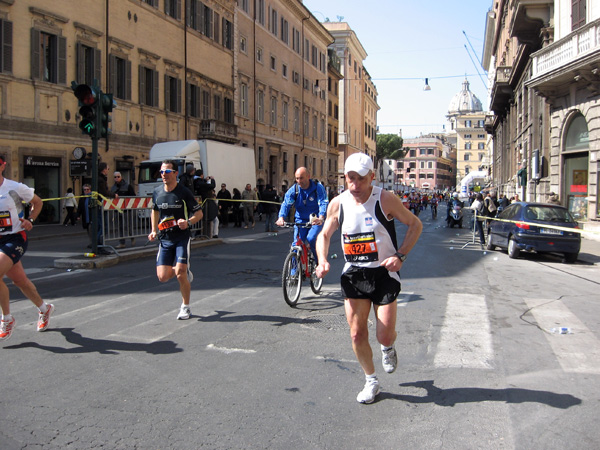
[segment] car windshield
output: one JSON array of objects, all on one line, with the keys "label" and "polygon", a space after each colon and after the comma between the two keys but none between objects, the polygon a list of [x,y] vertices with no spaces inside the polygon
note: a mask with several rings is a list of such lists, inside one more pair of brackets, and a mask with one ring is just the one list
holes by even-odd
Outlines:
[{"label": "car windshield", "polygon": [[566,209],[556,207],[536,205],[537,206],[527,206],[524,216],[526,219],[533,220],[551,222],[556,222],[569,223],[574,222],[574,220]]}]

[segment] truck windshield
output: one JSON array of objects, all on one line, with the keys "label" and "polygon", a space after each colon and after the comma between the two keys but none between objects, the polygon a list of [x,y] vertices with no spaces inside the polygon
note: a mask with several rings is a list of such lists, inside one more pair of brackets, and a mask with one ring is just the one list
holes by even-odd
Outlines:
[{"label": "truck windshield", "polygon": [[[145,183],[152,183],[161,182],[162,180],[160,173],[160,170],[162,165],[162,161],[145,161],[140,164],[138,183],[140,184]],[[185,160],[174,160],[178,167],[175,168],[178,170],[178,176],[181,176],[184,172]]]},{"label": "truck windshield", "polygon": [[154,183],[157,181],[161,181],[160,169],[162,164],[161,162],[142,162],[140,166],[139,172],[138,183]]}]

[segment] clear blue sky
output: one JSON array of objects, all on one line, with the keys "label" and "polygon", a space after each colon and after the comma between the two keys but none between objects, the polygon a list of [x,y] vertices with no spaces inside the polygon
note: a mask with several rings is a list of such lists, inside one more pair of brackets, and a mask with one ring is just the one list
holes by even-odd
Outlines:
[{"label": "clear blue sky", "polygon": [[[332,22],[339,21],[338,15],[353,29],[368,55],[363,63],[377,86],[379,107],[378,124],[380,133],[397,133],[401,130],[404,138],[415,137],[425,133],[442,131],[449,105],[454,95],[460,91],[466,74],[472,91],[481,101],[485,111],[488,105],[487,94],[487,76],[479,64],[482,58],[486,13],[492,5],[492,0],[372,0],[368,2],[356,0],[304,0],[304,4],[322,23],[327,18]],[[423,91],[425,78],[429,78],[430,91]],[[476,53],[474,55],[463,30],[468,37]],[[478,69],[484,81],[479,78]]]}]

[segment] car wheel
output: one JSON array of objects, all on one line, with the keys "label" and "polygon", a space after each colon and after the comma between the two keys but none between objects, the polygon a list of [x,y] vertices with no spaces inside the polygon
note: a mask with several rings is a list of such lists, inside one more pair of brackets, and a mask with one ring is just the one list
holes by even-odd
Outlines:
[{"label": "car wheel", "polygon": [[508,243],[508,256],[512,259],[514,259],[518,257],[520,252],[519,247],[518,249],[517,244],[515,238],[511,236]]},{"label": "car wheel", "polygon": [[488,236],[486,246],[487,250],[492,251],[494,251],[496,247],[492,242],[492,238],[491,234],[489,235]]},{"label": "car wheel", "polygon": [[577,261],[578,257],[578,253],[565,253],[564,255],[564,259],[566,263],[574,263]]}]

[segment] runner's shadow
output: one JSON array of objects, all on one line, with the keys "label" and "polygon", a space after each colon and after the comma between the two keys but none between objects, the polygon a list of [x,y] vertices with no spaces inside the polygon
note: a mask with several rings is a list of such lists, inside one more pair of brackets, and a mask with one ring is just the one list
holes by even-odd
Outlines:
[{"label": "runner's shadow", "polygon": [[541,403],[555,408],[566,409],[581,404],[582,400],[569,394],[559,394],[551,392],[516,388],[495,389],[479,388],[458,388],[442,389],[435,386],[433,380],[401,383],[400,386],[424,388],[428,394],[424,397],[409,395],[383,393],[380,399],[391,398],[413,403],[433,403],[440,406],[454,406],[459,403],[468,403],[492,401],[510,403]]},{"label": "runner's shadow", "polygon": [[4,347],[6,349],[35,348],[59,354],[79,354],[83,353],[118,354],[121,352],[144,352],[155,355],[178,353],[184,350],[177,347],[176,343],[172,341],[160,341],[149,343],[132,343],[112,340],[87,338],[78,333],[74,332],[74,328],[58,328],[56,329],[50,329],[44,333],[49,333],[58,331],[65,337],[66,341],[77,346],[69,348],[65,347],[51,346],[43,345],[36,342],[26,342],[16,345]]}]

